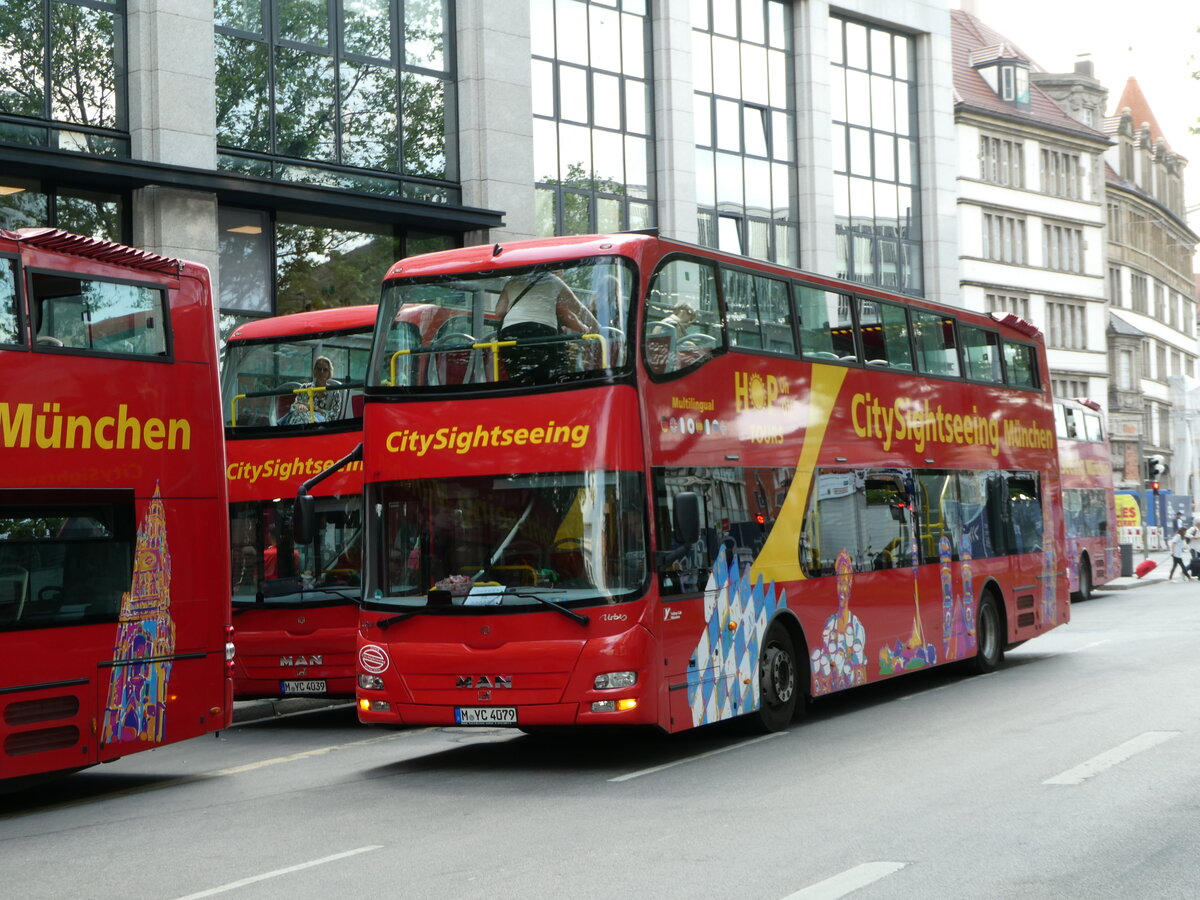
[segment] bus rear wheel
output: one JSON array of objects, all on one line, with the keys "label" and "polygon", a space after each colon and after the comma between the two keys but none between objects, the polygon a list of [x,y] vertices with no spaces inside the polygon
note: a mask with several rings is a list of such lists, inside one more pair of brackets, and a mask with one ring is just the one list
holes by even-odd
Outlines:
[{"label": "bus rear wheel", "polygon": [[754,718],[755,729],[766,733],[780,731],[790,723],[796,711],[800,693],[798,670],[793,642],[787,630],[777,622],[768,628],[761,647],[759,664],[760,706]]},{"label": "bus rear wheel", "polygon": [[1082,555],[1079,560],[1078,573],[1078,587],[1076,592],[1074,598],[1081,601],[1090,599],[1092,595],[1092,588],[1093,584],[1090,563],[1086,555]]},{"label": "bus rear wheel", "polygon": [[986,674],[997,670],[1003,656],[1003,636],[1001,632],[1001,619],[998,604],[994,594],[988,591],[981,596],[978,607],[976,626],[977,653],[970,665],[970,670],[977,674]]}]

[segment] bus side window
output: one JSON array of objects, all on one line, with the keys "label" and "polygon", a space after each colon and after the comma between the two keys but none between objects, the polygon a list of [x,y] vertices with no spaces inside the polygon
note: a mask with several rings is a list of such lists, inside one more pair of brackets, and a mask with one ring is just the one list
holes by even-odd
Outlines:
[{"label": "bus side window", "polygon": [[796,285],[795,292],[797,315],[800,325],[801,352],[809,359],[857,361],[857,352],[851,308],[851,301],[849,296],[804,285]]},{"label": "bus side window", "polygon": [[722,269],[722,278],[731,345],[780,353],[794,354],[795,346],[791,328],[787,283],[748,272],[729,269]]},{"label": "bus side window", "polygon": [[912,313],[914,338],[916,342],[918,367],[920,371],[929,374],[958,377],[960,373],[957,345],[955,337],[955,320],[943,314],[913,309]]},{"label": "bus side window", "polygon": [[15,266],[16,260],[9,258],[0,258],[0,344],[19,344],[21,340],[19,331]]},{"label": "bus side window", "polygon": [[1034,388],[1038,387],[1038,383],[1036,363],[1036,352],[1033,346],[1005,341],[1003,346],[1006,376],[1006,383],[1011,386]]},{"label": "bus side window", "polygon": [[998,334],[994,332],[960,324],[959,333],[963,347],[966,370],[966,377],[973,380],[986,381],[999,384],[1002,380]]},{"label": "bus side window", "polygon": [[645,321],[644,350],[647,366],[653,372],[665,374],[683,369],[707,359],[713,351],[725,345],[717,298],[715,266],[707,261],[678,258],[671,260],[656,273],[650,287]]}]

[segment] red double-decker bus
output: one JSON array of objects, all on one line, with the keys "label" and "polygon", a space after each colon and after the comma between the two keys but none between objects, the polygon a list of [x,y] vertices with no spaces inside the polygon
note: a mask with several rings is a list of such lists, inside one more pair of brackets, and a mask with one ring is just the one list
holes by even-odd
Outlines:
[{"label": "red double-decker bus", "polygon": [[0,457],[4,462],[0,485],[0,779],[85,767],[227,726],[232,712],[230,607],[226,582],[228,521],[218,394],[216,328],[208,270],[198,265],[47,228],[0,233]]},{"label": "red double-decker bus", "polygon": [[[366,390],[363,446],[367,548],[359,643],[358,708],[362,722],[521,727],[650,724],[671,732],[745,714],[764,730],[783,728],[810,698],[950,661],[990,672],[1006,648],[1068,621],[1060,489],[1049,383],[1040,334],[1021,319],[985,317],[641,233],[550,239],[461,249],[402,260],[386,275]],[[456,337],[434,346],[412,322],[414,310],[441,309]],[[455,377],[430,382],[428,371],[453,355]]]},{"label": "red double-decker bus", "polygon": [[1064,507],[1066,564],[1071,594],[1078,599],[1089,599],[1093,589],[1121,575],[1114,495],[1112,459],[1100,407],[1095,401],[1055,399],[1054,409]]},{"label": "red double-decker bus", "polygon": [[298,486],[352,451],[361,441],[363,384],[378,307],[371,305],[319,310],[248,322],[234,330],[225,345],[222,368],[231,541],[231,592],[238,651],[235,661],[235,695],[240,698],[295,696],[354,697],[356,635],[361,588],[362,488],[361,463],[350,463],[315,487],[317,525],[310,541],[298,545],[293,541],[292,508]]}]

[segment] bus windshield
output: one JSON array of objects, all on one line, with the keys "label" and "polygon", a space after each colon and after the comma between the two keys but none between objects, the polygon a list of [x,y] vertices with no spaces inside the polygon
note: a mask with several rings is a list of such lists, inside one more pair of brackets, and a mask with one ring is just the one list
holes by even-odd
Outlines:
[{"label": "bus windshield", "polygon": [[361,494],[348,496],[320,497],[316,499],[316,524],[313,540],[306,544],[297,544],[292,540],[294,499],[279,499],[231,504],[230,520],[232,541],[231,568],[232,601],[235,608],[259,604],[278,606],[323,605],[357,601],[361,594]]},{"label": "bus windshield", "polygon": [[222,390],[225,426],[233,428],[272,426],[307,426],[361,417],[361,395],[371,339],[371,329],[355,332],[227,344],[222,367]]},{"label": "bus windshield", "polygon": [[383,512],[383,546],[389,549],[387,573],[372,602],[404,607],[442,606],[467,612],[479,606],[540,606],[539,597],[570,605],[596,605],[632,599],[641,592],[647,577],[644,488],[638,473],[585,471],[391,482],[381,487],[379,498]]},{"label": "bus windshield", "polygon": [[538,385],[574,381],[625,369],[628,364],[626,333],[635,279],[631,263],[616,257],[600,257],[484,272],[390,281],[383,287],[381,321],[386,323],[371,371],[372,385],[450,390],[465,385]]}]

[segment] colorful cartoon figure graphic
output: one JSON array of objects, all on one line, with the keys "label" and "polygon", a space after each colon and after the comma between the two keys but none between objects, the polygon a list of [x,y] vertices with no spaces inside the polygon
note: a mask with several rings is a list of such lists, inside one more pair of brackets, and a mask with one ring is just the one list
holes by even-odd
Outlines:
[{"label": "colorful cartoon figure graphic", "polygon": [[121,743],[134,741],[161,742],[164,737],[168,686],[175,643],[175,625],[170,614],[170,589],[171,567],[167,542],[165,514],[158,485],[137,533],[131,590],[123,594],[114,650],[107,705],[104,713],[101,739],[103,743]]},{"label": "colorful cartoon figure graphic", "polygon": [[896,640],[892,646],[885,645],[880,651],[879,658],[881,675],[889,675],[937,664],[937,650],[934,644],[925,642],[921,618],[918,579],[918,547],[914,536],[910,550],[913,563],[912,572],[915,611],[912,631],[907,641]]},{"label": "colorful cartoon figure graphic", "polygon": [[[1044,587],[1042,606],[1042,620],[1045,625],[1061,624],[1058,620],[1057,587],[1058,582],[1056,570],[1056,557],[1053,548],[1047,548],[1043,553],[1043,576],[1042,580]],[[1062,622],[1067,622],[1068,618],[1064,614]]]},{"label": "colorful cartoon figure graphic", "polygon": [[758,709],[761,698],[758,666],[760,645],[768,624],[779,610],[787,607],[786,591],[777,592],[774,583],[765,583],[760,575],[756,583],[750,584],[750,566],[741,567],[735,555],[718,551],[705,590],[705,628],[692,655],[693,662],[688,671],[688,696],[694,725],[708,724]]},{"label": "colorful cartoon figure graphic", "polygon": [[949,538],[944,534],[939,541],[939,557],[941,568],[941,581],[943,596],[943,656],[946,661],[964,659],[974,655],[976,648],[973,573],[970,535],[964,532],[961,539],[960,556],[961,561],[962,593],[956,596],[953,590],[952,564]]},{"label": "colorful cartoon figure graphic", "polygon": [[865,653],[866,633],[861,621],[850,611],[850,598],[853,576],[853,565],[848,552],[843,548],[836,558],[835,567],[839,604],[837,611],[827,619],[822,634],[822,645],[811,653],[812,693],[814,697],[833,691],[865,683],[867,662]]}]

